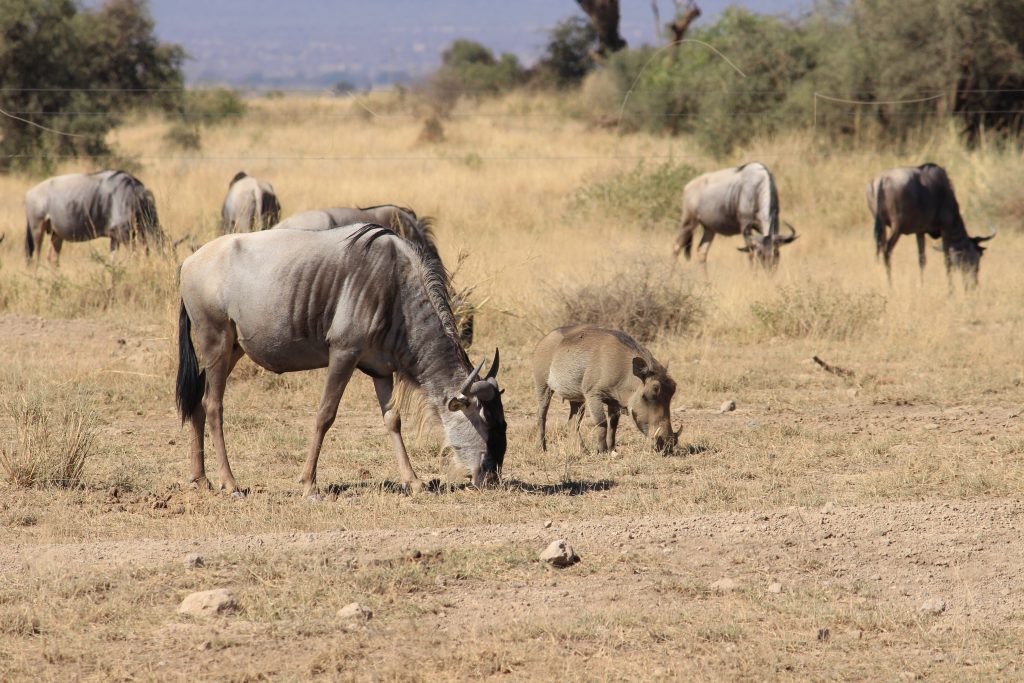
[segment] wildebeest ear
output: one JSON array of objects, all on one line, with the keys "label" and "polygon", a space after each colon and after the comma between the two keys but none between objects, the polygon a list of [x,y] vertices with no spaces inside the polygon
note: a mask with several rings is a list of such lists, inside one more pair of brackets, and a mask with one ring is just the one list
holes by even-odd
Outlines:
[{"label": "wildebeest ear", "polygon": [[469,406],[469,399],[465,396],[460,394],[449,399],[447,406],[450,412],[459,412],[465,409]]},{"label": "wildebeest ear", "polygon": [[650,368],[647,363],[642,357],[635,356],[632,361],[634,375],[643,380],[651,374]]}]

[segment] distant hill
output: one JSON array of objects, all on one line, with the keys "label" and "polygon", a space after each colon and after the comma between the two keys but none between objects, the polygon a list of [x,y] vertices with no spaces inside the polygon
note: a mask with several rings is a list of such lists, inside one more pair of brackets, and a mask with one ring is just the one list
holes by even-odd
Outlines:
[{"label": "distant hill", "polygon": [[[275,0],[149,0],[160,37],[184,45],[191,57],[185,68],[191,83],[212,82],[255,87],[322,88],[344,80],[356,86],[412,80],[425,76],[437,66],[443,48],[458,36],[480,41],[497,52],[515,52],[526,65],[536,60],[544,44],[546,30],[560,19],[580,13],[574,0],[301,0],[289,4]],[[622,0],[622,33],[632,45],[651,41],[655,32],[649,0]],[[760,12],[783,12],[798,6],[794,3],[777,0],[752,0],[730,3],[720,0],[699,1],[707,20],[729,4],[738,4]],[[672,10],[672,2],[661,0],[661,13],[666,21]],[[88,0],[87,4],[98,4],[101,0]]]}]

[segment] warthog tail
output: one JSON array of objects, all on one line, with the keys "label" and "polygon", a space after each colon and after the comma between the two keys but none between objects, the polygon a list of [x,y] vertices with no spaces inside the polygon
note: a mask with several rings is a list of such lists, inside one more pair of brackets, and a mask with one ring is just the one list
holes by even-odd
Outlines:
[{"label": "warthog tail", "polygon": [[190,420],[199,406],[205,387],[205,371],[199,372],[198,361],[191,337],[191,321],[183,301],[180,306],[179,323],[179,361],[176,385],[176,403],[183,422]]},{"label": "warthog tail", "polygon": [[884,205],[883,207],[884,195],[883,190],[884,180],[880,180],[876,192],[874,234],[876,245],[876,255],[879,256],[884,252],[886,239],[885,228],[883,217]]}]

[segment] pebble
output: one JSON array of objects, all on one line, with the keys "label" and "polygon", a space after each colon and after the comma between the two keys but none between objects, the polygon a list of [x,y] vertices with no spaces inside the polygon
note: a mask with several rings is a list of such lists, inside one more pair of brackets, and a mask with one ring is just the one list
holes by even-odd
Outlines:
[{"label": "pebble", "polygon": [[177,611],[182,614],[189,614],[195,616],[213,616],[232,611],[236,608],[236,603],[232,592],[227,589],[215,589],[189,594],[182,602]]},{"label": "pebble", "polygon": [[735,411],[737,406],[734,400],[731,399],[724,402],[720,407],[720,413],[725,413]]},{"label": "pebble", "polygon": [[920,605],[919,610],[923,612],[934,614],[942,614],[946,609],[946,604],[944,600],[940,598],[932,598],[925,601]]},{"label": "pebble", "polygon": [[553,523],[552,520],[548,520],[544,522],[544,528],[546,528],[546,529],[551,527]]},{"label": "pebble", "polygon": [[547,547],[540,555],[539,559],[555,567],[561,568],[570,566],[580,561],[580,558],[566,540],[560,539],[551,542]]},{"label": "pebble", "polygon": [[367,606],[357,602],[353,602],[343,607],[337,612],[337,616],[342,619],[356,620],[363,621],[367,621],[372,618],[373,614],[372,610]]},{"label": "pebble", "polygon": [[782,594],[783,590],[782,584],[778,582],[774,582],[769,585],[767,589],[769,593],[778,594]]}]

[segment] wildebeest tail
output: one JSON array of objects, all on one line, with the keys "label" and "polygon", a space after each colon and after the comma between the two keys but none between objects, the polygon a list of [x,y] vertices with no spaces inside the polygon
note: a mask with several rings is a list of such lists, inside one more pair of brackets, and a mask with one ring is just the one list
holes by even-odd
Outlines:
[{"label": "wildebeest tail", "polygon": [[880,178],[876,191],[874,234],[876,245],[876,256],[881,256],[884,251],[886,238],[883,216],[884,206],[884,193],[883,189],[884,185],[884,180]]},{"label": "wildebeest tail", "polygon": [[176,385],[176,403],[183,422],[190,420],[198,407],[205,389],[205,371],[199,372],[198,361],[191,337],[191,321],[183,301],[180,306],[179,323],[179,361]]},{"label": "wildebeest tail", "polygon": [[26,258],[30,260],[33,256],[35,249],[34,241],[33,239],[31,222],[27,218],[26,223],[26,233],[25,246]]}]

